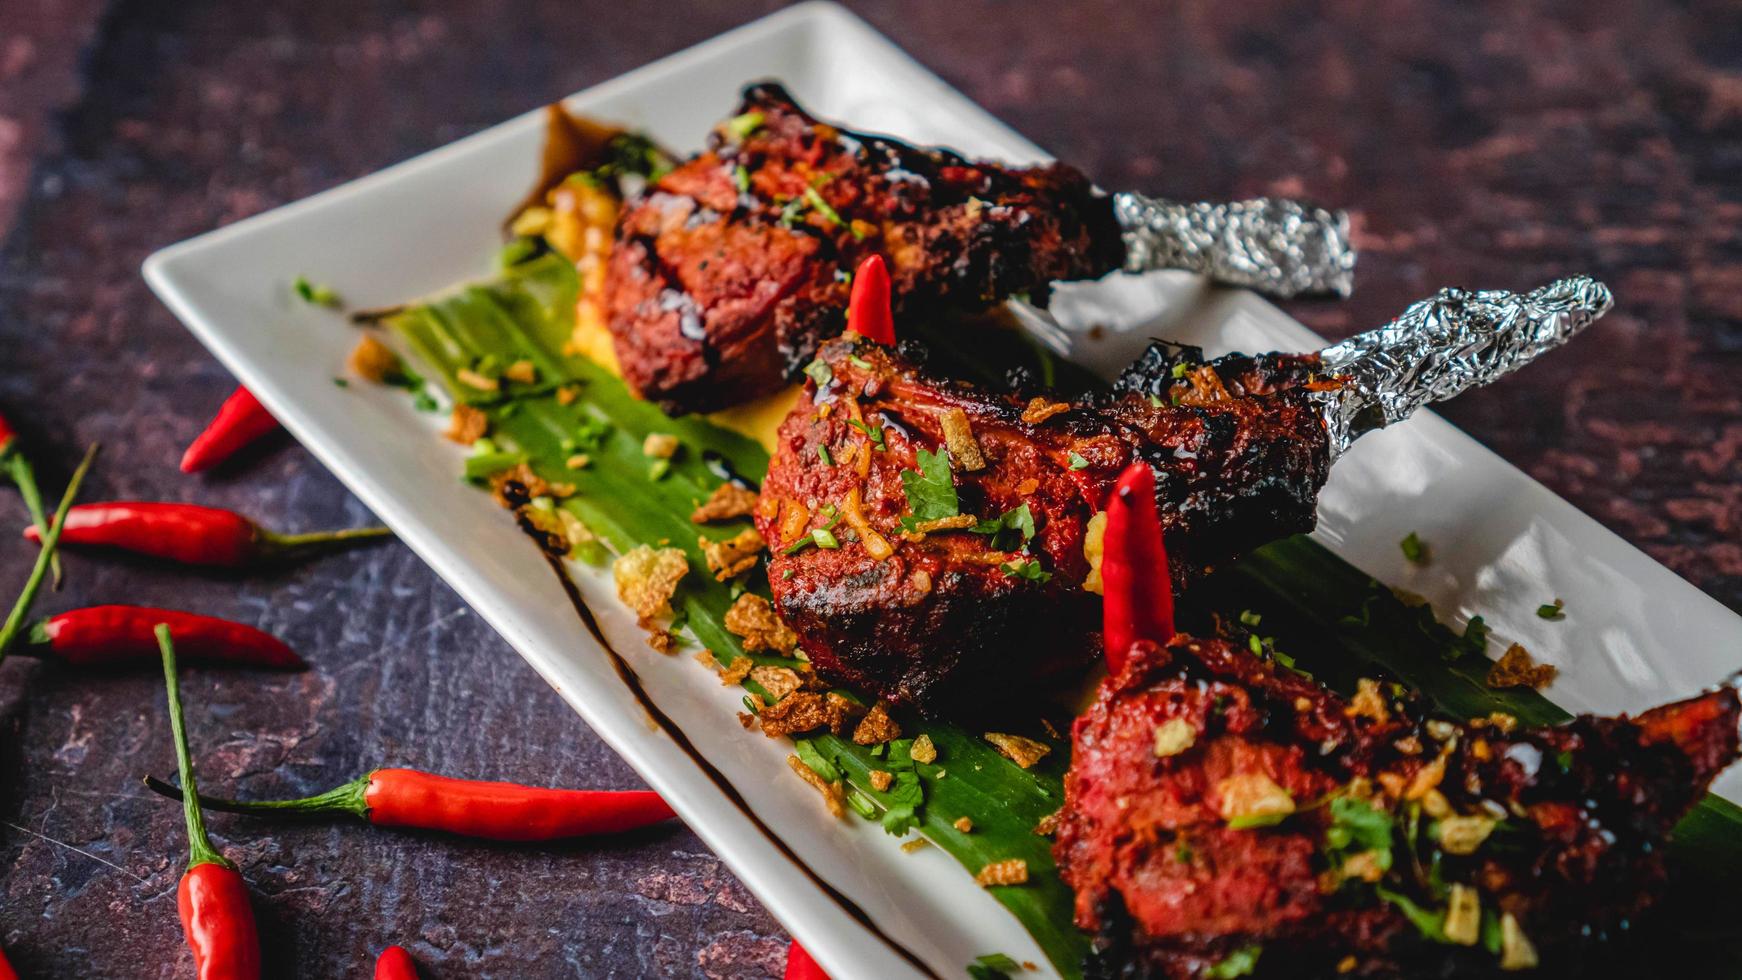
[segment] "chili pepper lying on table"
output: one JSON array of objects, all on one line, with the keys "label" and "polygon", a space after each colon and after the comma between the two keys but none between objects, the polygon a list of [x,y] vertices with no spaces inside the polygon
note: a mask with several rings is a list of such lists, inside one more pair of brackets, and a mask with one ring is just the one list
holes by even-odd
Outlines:
[{"label": "chili pepper lying on table", "polygon": [[[238,801],[203,796],[200,803],[213,810],[243,814],[350,815],[378,826],[440,831],[466,837],[505,841],[542,841],[630,831],[676,817],[674,812],[655,792],[644,790],[622,791],[564,790],[529,787],[509,783],[465,780],[404,769],[383,768],[322,794],[294,800]],[[145,777],[147,788],[173,799],[183,796],[180,790],[153,777]]]},{"label": "chili pepper lying on table", "polygon": [[[0,415],[0,468],[17,486],[39,536],[46,536],[49,524],[32,465],[19,449],[16,433],[4,415]],[[51,558],[54,588],[59,588],[62,576],[62,569],[57,555]],[[0,973],[0,980],[4,980],[4,976]]]},{"label": "chili pepper lying on table", "polygon": [[58,541],[68,513],[98,450],[94,444],[74,472],[60,501],[36,561],[24,587],[0,630],[0,661],[4,658],[21,631],[54,556],[58,550]]},{"label": "chili pepper lying on table", "polygon": [[183,803],[190,848],[190,863],[178,887],[178,906],[187,942],[193,951],[199,980],[246,980],[260,975],[260,956],[257,933],[245,883],[236,866],[214,849],[206,833],[197,799],[197,785],[187,744],[177,676],[175,650],[169,624],[157,624],[154,633],[161,652],[173,736],[181,782],[194,790]]},{"label": "chili pepper lying on table", "polygon": [[407,951],[396,945],[385,949],[378,958],[373,980],[418,980],[415,962]]},{"label": "chili pepper lying on table", "polygon": [[829,976],[797,941],[793,940],[790,945],[784,976],[784,980],[830,980]]},{"label": "chili pepper lying on table", "polygon": [[286,643],[256,628],[216,618],[179,611],[123,605],[105,605],[66,611],[41,620],[31,626],[28,643],[19,652],[53,656],[74,665],[101,665],[142,661],[157,654],[154,630],[157,623],[169,623],[188,659],[283,669],[305,669],[306,664]]},{"label": "chili pepper lying on table", "polygon": [[1116,673],[1121,669],[1133,643],[1146,639],[1162,645],[1174,635],[1172,590],[1163,536],[1156,510],[1154,473],[1146,463],[1134,463],[1121,474],[1108,502],[1102,561],[1104,641],[1108,669]]},{"label": "chili pepper lying on table", "polygon": [[179,464],[183,473],[201,472],[217,465],[247,446],[279,428],[279,423],[245,387],[239,386],[222,405],[214,418],[189,446]]},{"label": "chili pepper lying on table", "polygon": [[847,328],[868,340],[886,346],[894,346],[896,342],[892,308],[891,281],[882,256],[873,254],[862,260],[855,270],[849,301]]},{"label": "chili pepper lying on table", "polygon": [[0,980],[18,980],[18,976],[12,968],[6,958],[3,950],[0,950]]},{"label": "chili pepper lying on table", "polygon": [[[391,536],[392,532],[383,526],[292,534],[280,534],[260,527],[242,515],[226,510],[190,504],[122,501],[76,505],[69,514],[60,540],[66,544],[106,546],[186,564],[235,568],[258,563],[287,560],[318,551]],[[35,542],[41,537],[34,526],[25,529],[25,537]]]}]

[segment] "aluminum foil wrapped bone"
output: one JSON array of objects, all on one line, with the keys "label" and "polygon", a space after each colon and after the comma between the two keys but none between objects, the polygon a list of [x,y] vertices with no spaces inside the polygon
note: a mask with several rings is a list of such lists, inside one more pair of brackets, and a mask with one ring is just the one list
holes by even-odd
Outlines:
[{"label": "aluminum foil wrapped bone", "polygon": [[1604,284],[1584,275],[1556,281],[1522,295],[1500,290],[1478,291],[1450,288],[1413,305],[1388,325],[1349,338],[1319,352],[1324,372],[1344,378],[1342,389],[1321,394],[1333,459],[1341,455],[1362,433],[1400,421],[1425,405],[1492,382],[1568,341],[1610,309],[1613,296]]},{"label": "aluminum foil wrapped bone", "polygon": [[1181,269],[1206,275],[1220,284],[1248,287],[1281,298],[1307,294],[1348,295],[1352,288],[1355,251],[1350,243],[1349,218],[1343,211],[1332,211],[1289,200],[1264,198],[1228,203],[1181,203],[1126,192],[1113,195],[1115,212],[1126,246],[1125,271],[1134,273],[1158,269]]}]

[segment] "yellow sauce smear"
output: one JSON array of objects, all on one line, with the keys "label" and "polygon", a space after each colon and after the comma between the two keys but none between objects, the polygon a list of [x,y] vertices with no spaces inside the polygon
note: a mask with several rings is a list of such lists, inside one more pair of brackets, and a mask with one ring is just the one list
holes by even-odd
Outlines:
[{"label": "yellow sauce smear", "polygon": [[[517,233],[544,235],[554,248],[575,262],[582,281],[575,325],[565,352],[587,358],[614,376],[622,377],[604,307],[605,266],[617,213],[617,202],[607,191],[581,183],[566,180],[547,194],[547,208],[531,207],[512,224]],[[756,440],[772,455],[776,448],[778,428],[799,400],[802,386],[795,384],[762,398],[703,416],[714,424]]]}]

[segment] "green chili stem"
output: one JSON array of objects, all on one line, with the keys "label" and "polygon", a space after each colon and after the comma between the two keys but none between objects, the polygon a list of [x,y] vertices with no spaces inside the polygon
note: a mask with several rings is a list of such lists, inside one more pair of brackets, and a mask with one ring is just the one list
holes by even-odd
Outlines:
[{"label": "green chili stem", "polygon": [[[7,453],[0,453],[0,460],[4,461],[5,471],[17,487],[39,535],[46,538],[49,527],[39,486],[36,480],[33,466],[27,458],[13,446]],[[52,588],[59,591],[62,581],[62,566],[57,552],[51,556]]]},{"label": "green chili stem", "polygon": [[98,444],[92,444],[72,476],[56,510],[52,523],[42,538],[41,547],[29,578],[0,631],[0,663],[4,658],[13,641],[24,626],[25,620],[55,555],[66,516],[99,449]]},{"label": "green chili stem", "polygon": [[234,870],[234,865],[215,850],[207,834],[197,796],[197,784],[186,738],[183,711],[181,704],[174,647],[168,624],[157,624],[155,631],[162,657],[171,725],[181,783],[192,791],[183,801],[190,851],[190,868],[203,864],[215,864]]},{"label": "green chili stem", "polygon": [[389,527],[370,527],[289,534],[281,534],[262,529],[259,533],[260,551],[268,558],[285,556],[293,552],[335,549],[394,536]]},{"label": "green chili stem", "polygon": [[[356,780],[312,796],[287,800],[245,801],[198,795],[201,807],[223,812],[253,815],[282,815],[316,817],[337,814],[366,819],[368,808],[364,798],[371,776],[366,775]],[[182,790],[152,776],[145,776],[144,781],[147,788],[163,796],[178,800],[186,800]]]}]

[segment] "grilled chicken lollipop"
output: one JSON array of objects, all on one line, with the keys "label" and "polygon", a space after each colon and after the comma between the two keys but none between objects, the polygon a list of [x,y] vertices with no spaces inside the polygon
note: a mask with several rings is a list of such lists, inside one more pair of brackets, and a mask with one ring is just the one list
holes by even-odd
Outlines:
[{"label": "grilled chicken lollipop", "polygon": [[946,150],[915,148],[885,137],[851,133],[811,118],[776,84],[748,88],[738,115],[715,131],[710,148],[657,179],[620,217],[606,283],[610,327],[625,380],[642,396],[673,412],[719,409],[776,390],[812,358],[820,342],[841,332],[850,271],[864,254],[883,254],[889,263],[898,315],[926,316],[949,310],[978,311],[1023,291],[1043,301],[1051,280],[1096,278],[1119,266],[1125,255],[1110,199],[1097,193],[1078,170],[1059,164],[1020,169],[964,159]]},{"label": "grilled chicken lollipop", "polygon": [[1571,336],[1607,308],[1607,292],[1588,280],[1568,280],[1527,295],[1449,292],[1411,308],[1399,321],[1316,354],[1233,355],[1207,362],[1194,349],[1157,346],[1126,373],[1115,393],[1066,403],[937,378],[887,347],[848,338],[826,344],[810,369],[804,395],[784,424],[759,504],[758,529],[773,551],[769,574],[775,607],[821,675],[882,698],[934,714],[1004,703],[1079,669],[1099,654],[1096,517],[1115,478],[1135,459],[1154,468],[1157,505],[1176,581],[1186,582],[1245,550],[1315,526],[1315,501],[1334,459],[1359,432],[1403,417],[1420,404],[1492,379]]},{"label": "grilled chicken lollipop", "polygon": [[1055,850],[1062,876],[1077,891],[1076,922],[1098,939],[1090,975],[1184,979],[1227,975],[1255,960],[1260,977],[1485,975],[1542,964],[1570,976],[1596,941],[1626,929],[1664,888],[1664,839],[1738,753],[1739,702],[1735,683],[1633,718],[1581,717],[1564,726],[1523,730],[1503,716],[1467,724],[1422,719],[1419,706],[1368,680],[1350,701],[1231,640],[1178,636],[1164,646],[1140,641],[1073,728],[1074,752]]},{"label": "grilled chicken lollipop", "polygon": [[1079,171],[1061,163],[1022,168],[965,159],[950,150],[909,146],[892,138],[850,132],[808,116],[778,84],[747,88],[738,114],[715,130],[708,150],[669,171],[627,202],[618,222],[604,284],[609,327],[625,379],[642,396],[675,413],[723,408],[778,390],[811,360],[821,341],[840,334],[849,272],[864,255],[883,255],[893,276],[896,313],[910,317],[981,311],[1015,295],[1044,307],[1052,280],[1095,279],[1109,272],[1177,268],[1280,295],[1349,291],[1354,258],[1345,215],[1282,200],[1262,199],[1219,204],[1173,202],[1131,193],[1102,194]]}]

